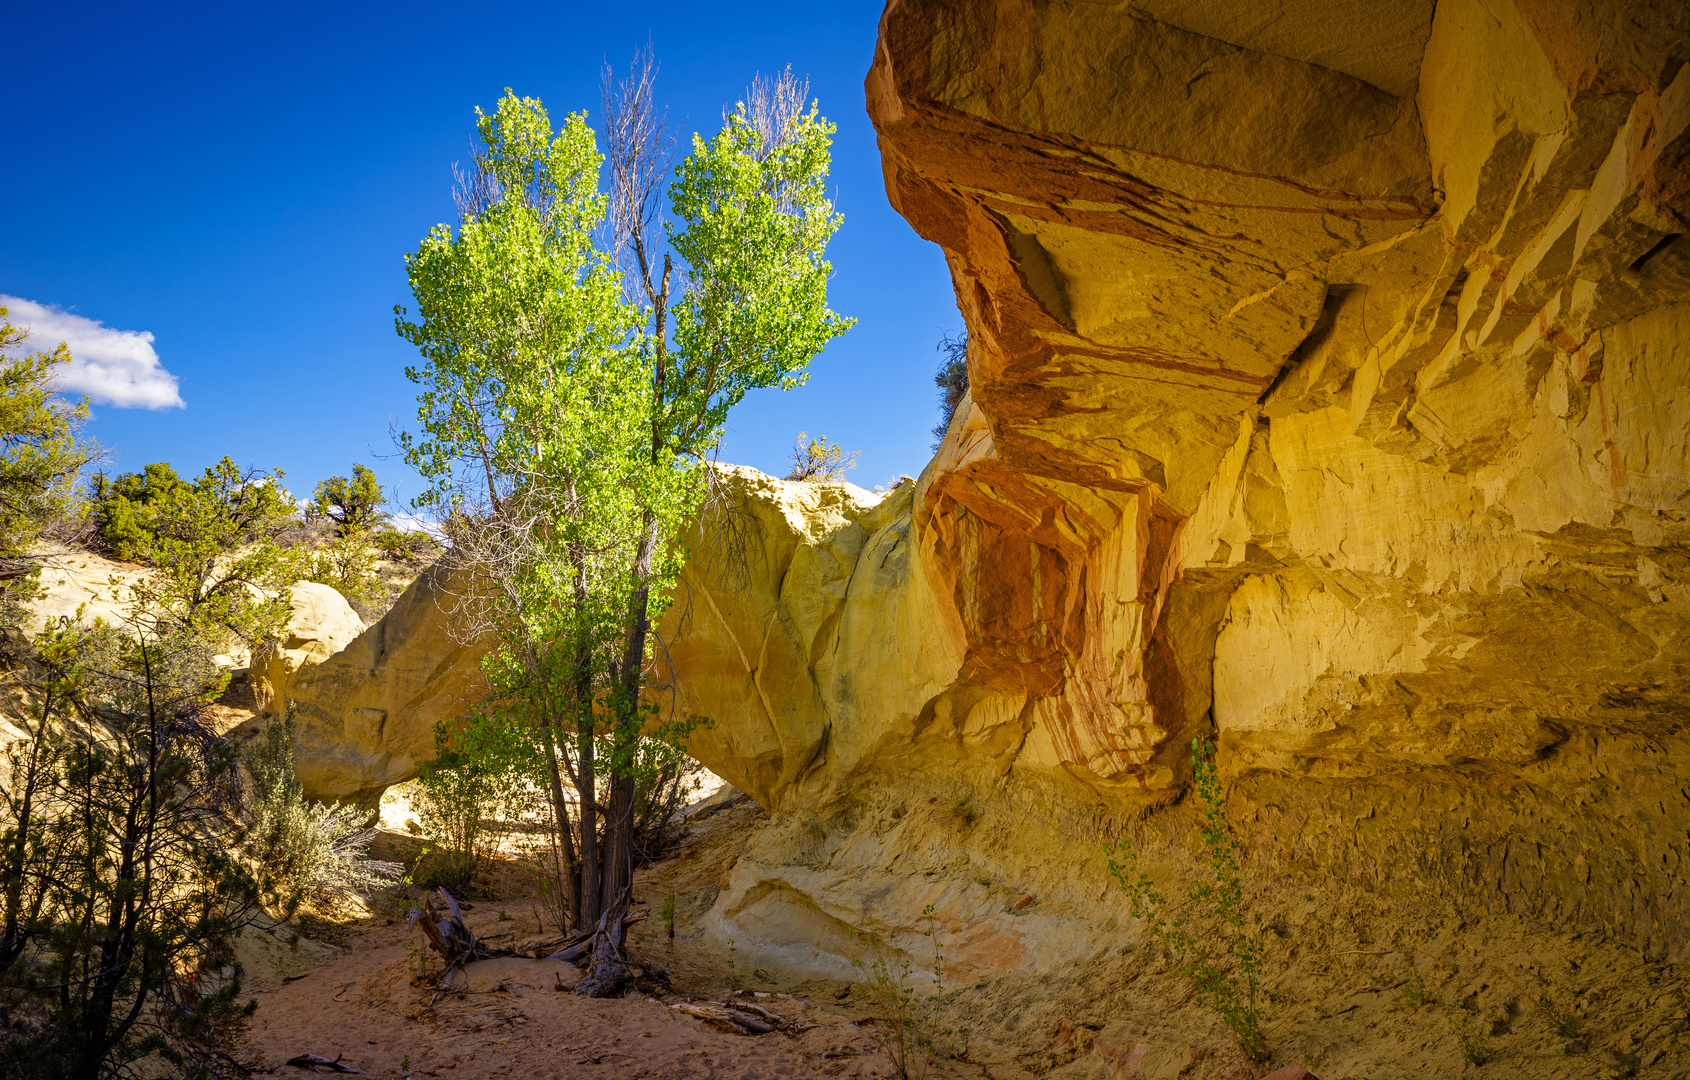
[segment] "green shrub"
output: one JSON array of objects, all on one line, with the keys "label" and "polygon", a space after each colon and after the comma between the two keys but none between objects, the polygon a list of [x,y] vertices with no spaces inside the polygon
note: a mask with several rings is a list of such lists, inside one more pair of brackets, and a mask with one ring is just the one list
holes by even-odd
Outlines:
[{"label": "green shrub", "polygon": [[376,531],[370,540],[383,558],[392,561],[414,563],[433,558],[441,551],[440,545],[427,532],[415,531],[407,532],[392,528]]},{"label": "green shrub", "polygon": [[443,721],[435,729],[435,758],[420,765],[413,802],[421,831],[434,844],[420,855],[412,873],[418,884],[441,885],[458,894],[467,894],[484,857],[483,840],[498,820],[511,815],[518,805],[523,785],[523,767],[529,751],[515,725],[482,716],[455,732]]},{"label": "green shrub", "polygon": [[102,472],[94,474],[90,481],[92,509],[100,541],[106,551],[122,559],[141,561],[156,535],[149,523],[150,512],[154,505],[190,486],[175,473],[169,462],[146,464],[142,471],[109,478]]},{"label": "green shrub", "polygon": [[1476,1067],[1483,1066],[1495,1057],[1495,1047],[1482,1032],[1475,1029],[1461,1031],[1459,1038],[1464,1060]]},{"label": "green shrub", "polygon": [[82,468],[100,452],[93,444],[81,441],[81,430],[89,415],[87,397],[75,403],[55,391],[62,368],[73,360],[67,345],[61,342],[56,348],[28,350],[29,327],[12,325],[7,308],[0,305],[0,606],[12,607],[11,619],[22,613],[17,606],[36,585],[35,561],[28,557],[31,545],[45,527],[62,521],[76,511],[76,482]]},{"label": "green shrub", "polygon": [[200,1076],[229,1058],[227,1049],[254,1005],[241,1003],[239,974],[232,970],[235,937],[258,915],[259,886],[232,852],[231,796],[238,788],[233,747],[216,735],[202,698],[154,678],[166,649],[63,623],[37,636],[37,663],[21,675],[33,684],[27,737],[4,748],[9,781],[0,794],[0,971],[0,1076],[99,1078],[158,1074],[136,1064],[156,1052],[171,1058],[174,1075]]},{"label": "green shrub", "polygon": [[1244,1053],[1259,1064],[1269,1057],[1257,998],[1263,962],[1264,940],[1248,930],[1246,905],[1238,858],[1239,847],[1225,816],[1225,797],[1214,762],[1214,746],[1206,739],[1194,738],[1191,745],[1195,771],[1194,789],[1201,807],[1200,826],[1212,880],[1194,886],[1189,893],[1192,908],[1205,914],[1203,921],[1195,924],[1184,917],[1168,918],[1165,898],[1156,890],[1149,875],[1138,870],[1138,853],[1124,843],[1110,853],[1109,870],[1129,897],[1133,916],[1144,921],[1149,932],[1178,956],[1187,975],[1196,983],[1196,1001],[1213,1006],[1237,1039]]},{"label": "green shrub", "polygon": [[384,887],[398,877],[399,865],[370,858],[368,848],[375,831],[368,827],[369,811],[353,805],[319,803],[307,799],[295,771],[293,751],[293,702],[289,702],[285,717],[272,718],[261,737],[244,756],[251,779],[248,806],[247,849],[263,870],[268,891],[274,896],[302,894],[325,902]]},{"label": "green shrub", "polygon": [[934,947],[934,987],[930,994],[922,995],[914,985],[912,963],[906,955],[894,959],[880,940],[871,934],[859,934],[859,944],[864,952],[851,962],[864,977],[862,985],[877,1020],[870,1033],[886,1054],[899,1080],[916,1080],[925,1075],[931,1058],[950,1049],[942,1044],[953,1032],[938,1026],[933,1007],[944,991],[944,963],[942,946],[935,935],[935,907],[930,904],[922,911],[923,934]]},{"label": "green shrub", "polygon": [[306,509],[307,520],[325,520],[333,524],[339,537],[369,532],[385,519],[381,509],[384,499],[383,491],[373,471],[363,464],[354,464],[351,480],[337,475],[318,482],[314,489],[313,500]]},{"label": "green shrub", "polygon": [[360,532],[337,533],[319,547],[302,549],[297,555],[294,573],[298,580],[325,584],[337,590],[361,614],[365,614],[383,598],[383,583],[376,567],[377,550]]},{"label": "green shrub", "polygon": [[940,391],[940,420],[932,430],[934,440],[932,447],[936,450],[945,437],[957,407],[969,389],[969,378],[967,364],[967,347],[968,337],[966,328],[954,336],[947,334],[938,342],[937,349],[943,356],[934,380]]},{"label": "green shrub", "polygon": [[289,614],[286,592],[293,566],[276,541],[296,520],[292,499],[276,483],[283,474],[240,468],[227,456],[191,483],[180,480],[166,463],[110,480],[100,474],[93,478],[94,515],[103,540],[114,554],[149,565],[154,572],[133,585],[132,622],[143,632],[159,636],[176,626],[201,637],[218,652],[239,644],[251,646],[280,631]]}]

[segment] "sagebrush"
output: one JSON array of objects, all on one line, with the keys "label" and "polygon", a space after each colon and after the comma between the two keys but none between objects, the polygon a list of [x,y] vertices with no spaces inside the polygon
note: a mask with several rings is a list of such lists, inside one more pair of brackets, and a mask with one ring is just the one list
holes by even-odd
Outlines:
[{"label": "sagebrush", "polygon": [[385,887],[398,877],[399,865],[371,858],[368,847],[376,832],[369,827],[370,811],[355,805],[321,803],[308,799],[296,774],[293,751],[294,707],[290,701],[283,716],[272,718],[260,738],[244,754],[249,776],[247,849],[261,869],[266,887],[273,897],[301,896],[328,902]]}]

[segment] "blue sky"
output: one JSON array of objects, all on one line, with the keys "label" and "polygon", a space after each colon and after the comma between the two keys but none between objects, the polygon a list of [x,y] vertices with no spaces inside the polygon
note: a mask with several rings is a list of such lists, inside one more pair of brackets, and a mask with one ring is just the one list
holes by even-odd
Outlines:
[{"label": "blue sky", "polygon": [[[96,404],[91,434],[116,452],[113,467],[129,471],[157,459],[194,472],[227,453],[243,464],[283,468],[294,492],[362,460],[408,499],[418,487],[392,453],[388,427],[412,422],[414,389],[402,373],[415,354],[393,331],[393,305],[410,302],[402,261],[435,222],[452,221],[451,165],[471,156],[474,106],[491,107],[506,86],[543,100],[555,118],[584,107],[595,125],[602,63],[623,67],[649,35],[662,66],[657,90],[681,136],[714,129],[756,71],[807,75],[824,114],[837,123],[833,179],[845,224],[832,245],[831,305],[860,322],[816,359],[806,388],[752,395],[732,417],[722,458],[781,473],[797,432],[825,435],[862,455],[851,480],[868,487],[925,465],[936,415],[936,340],[961,325],[942,256],[889,208],[861,84],[873,54],[880,3],[803,4],[644,4],[183,6],[25,4],[8,16],[8,86],[14,151],[0,181],[0,292],[128,331],[147,334],[185,407],[154,409]],[[169,402],[169,389],[153,371],[153,388],[125,400]]]}]

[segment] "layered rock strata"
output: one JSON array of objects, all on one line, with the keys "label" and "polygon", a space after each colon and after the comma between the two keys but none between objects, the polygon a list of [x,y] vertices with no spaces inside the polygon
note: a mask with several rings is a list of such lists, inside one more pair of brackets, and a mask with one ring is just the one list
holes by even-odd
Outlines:
[{"label": "layered rock strata", "polygon": [[[680,680],[721,723],[698,744],[715,768],[811,829],[736,867],[718,909],[721,932],[804,941],[796,911],[818,908],[813,923],[913,925],[921,901],[888,890],[901,847],[927,852],[926,877],[962,853],[1028,881],[1086,812],[1118,820],[1177,796],[1188,775],[1189,738],[1215,733],[1235,802],[1276,864],[1612,932],[1660,957],[1689,949],[1687,693],[1690,682],[1690,175],[1690,24],[1682,8],[1457,2],[1377,7],[1306,2],[1240,18],[1234,5],[894,2],[866,86],[894,206],[946,253],[970,333],[971,397],[921,481],[837,527],[794,529],[791,557],[758,601],[712,599],[709,645],[673,649]],[[1060,933],[1016,930],[960,884],[949,898],[953,932],[990,939],[999,966],[1037,970]],[[1040,808],[996,840],[943,828],[949,792]],[[1057,887],[1066,925],[1104,929],[1086,886]],[[924,808],[925,826],[861,827],[879,802]]]},{"label": "layered rock strata", "polygon": [[[715,721],[691,748],[777,816],[723,875],[714,930],[770,965],[843,972],[857,929],[881,929],[920,960],[920,913],[931,903],[960,975],[1046,971],[1107,946],[1127,924],[1106,883],[1101,844],[1121,824],[1180,797],[1193,736],[1217,736],[1234,808],[1269,866],[1609,932],[1657,957],[1690,953],[1690,745],[1690,228],[1690,18],[1683,6],[1498,0],[1363,6],[1346,0],[1284,0],[1242,13],[1236,4],[893,0],[866,85],[893,205],[946,254],[970,337],[971,392],[924,475],[879,500],[843,485],[794,485],[736,471],[737,509],[703,524],[664,632],[665,702]],[[466,657],[440,638],[403,686],[340,695],[413,700]]]},{"label": "layered rock strata", "polygon": [[1656,955],[1683,956],[1687,946],[1685,700],[1690,684],[1690,241],[1690,16],[1683,7],[1457,1],[1378,7],[1294,2],[1245,18],[1227,5],[895,2],[888,6],[868,90],[894,205],[946,252],[970,331],[975,420],[954,428],[912,515],[924,552],[954,576],[976,684],[1030,694],[1029,741],[1042,727],[1075,788],[1116,806],[1157,799],[1181,781],[1187,736],[1218,731],[1224,767],[1280,852],[1363,880],[1452,892],[1479,904],[1611,929]]}]

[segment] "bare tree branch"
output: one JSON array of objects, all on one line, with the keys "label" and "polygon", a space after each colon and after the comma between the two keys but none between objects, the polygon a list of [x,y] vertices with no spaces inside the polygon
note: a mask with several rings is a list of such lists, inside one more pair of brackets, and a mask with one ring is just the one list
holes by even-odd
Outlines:
[{"label": "bare tree branch", "polygon": [[[809,79],[797,80],[789,64],[778,77],[772,78],[758,73],[747,90],[743,104],[752,127],[761,135],[762,147],[758,160],[764,160],[788,139],[792,125],[803,113],[809,93]],[[722,121],[726,124],[731,112],[725,108]]]},{"label": "bare tree branch", "polygon": [[656,303],[657,283],[654,276],[656,242],[662,226],[662,188],[673,155],[674,137],[666,128],[667,110],[659,114],[654,103],[654,87],[658,68],[650,42],[635,54],[626,77],[618,80],[607,63],[601,76],[607,159],[610,169],[607,223],[610,230],[612,260],[644,291],[647,302]]}]

